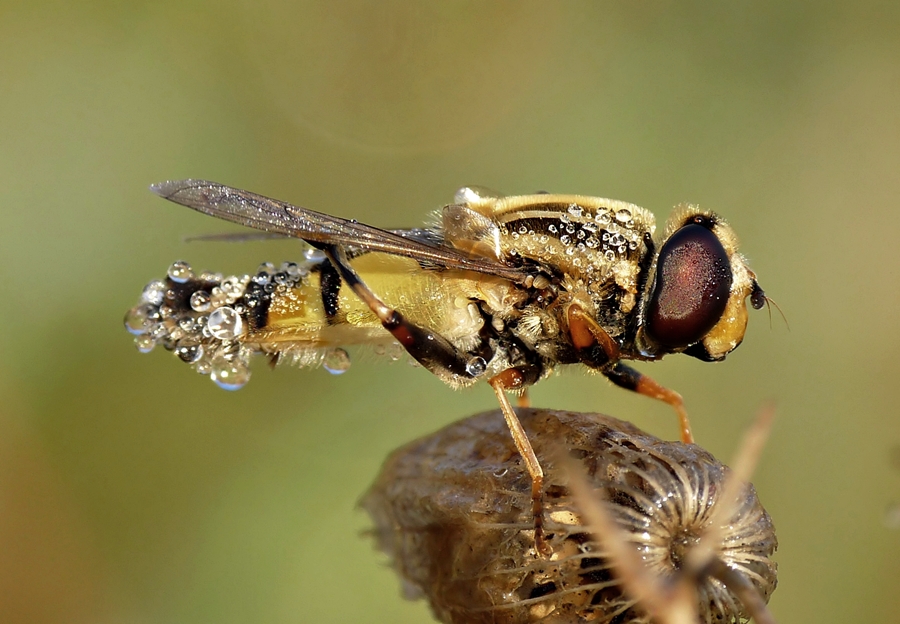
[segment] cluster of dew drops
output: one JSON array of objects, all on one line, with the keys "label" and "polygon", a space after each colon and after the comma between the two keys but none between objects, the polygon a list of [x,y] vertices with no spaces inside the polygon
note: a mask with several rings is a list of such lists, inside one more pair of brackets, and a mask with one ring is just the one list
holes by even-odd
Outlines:
[{"label": "cluster of dew drops", "polygon": [[[626,256],[628,252],[636,249],[640,241],[640,235],[635,230],[635,220],[631,210],[624,208],[616,210],[598,209],[590,221],[590,214],[586,215],[583,207],[573,203],[568,206],[567,211],[560,214],[558,225],[550,224],[547,229],[548,234],[541,234],[537,240],[545,245],[551,236],[556,237],[565,247],[566,255],[571,256],[602,252],[606,261],[611,262]],[[523,235],[536,236],[535,232],[521,225],[510,233],[514,241]],[[573,261],[576,267],[584,265],[587,270],[595,265],[589,261],[585,263],[579,256]]]},{"label": "cluster of dew drops", "polygon": [[[139,303],[125,315],[125,328],[135,336],[136,347],[144,354],[159,346],[171,351],[201,374],[208,375],[220,387],[230,390],[242,388],[250,379],[249,359],[257,351],[254,347],[241,343],[240,339],[247,331],[246,317],[256,306],[267,305],[278,287],[296,287],[308,274],[311,266],[323,261],[325,257],[321,250],[306,250],[304,263],[284,262],[278,267],[270,263],[263,263],[254,275],[230,276],[208,272],[196,274],[188,263],[179,260],[170,266],[164,280],[153,280],[145,286]],[[349,354],[343,348],[332,348],[321,353],[321,365],[331,374],[341,374],[350,368]]]}]

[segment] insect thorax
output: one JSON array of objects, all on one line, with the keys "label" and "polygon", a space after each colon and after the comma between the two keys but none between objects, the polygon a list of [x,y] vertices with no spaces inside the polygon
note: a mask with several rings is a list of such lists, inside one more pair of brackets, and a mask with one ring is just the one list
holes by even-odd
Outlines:
[{"label": "insect thorax", "polygon": [[648,251],[648,241],[656,227],[653,215],[641,207],[621,201],[575,196],[536,195],[499,200],[493,209],[494,217],[501,228],[501,250],[510,259],[520,257],[550,267],[559,274],[563,291],[593,311],[599,324],[612,336],[620,334],[627,318],[636,306],[640,284],[642,262]]}]

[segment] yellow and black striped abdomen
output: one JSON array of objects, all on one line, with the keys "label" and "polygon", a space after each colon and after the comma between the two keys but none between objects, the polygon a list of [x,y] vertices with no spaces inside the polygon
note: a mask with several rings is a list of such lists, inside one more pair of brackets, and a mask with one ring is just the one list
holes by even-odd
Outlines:
[{"label": "yellow and black striped abdomen", "polygon": [[[383,301],[413,323],[442,335],[452,342],[466,341],[476,337],[483,321],[479,312],[479,301],[508,297],[514,289],[508,282],[460,271],[425,270],[414,260],[385,254],[369,253],[354,259],[352,265],[369,288]],[[300,283],[293,287],[281,286],[273,293],[263,322],[244,336],[243,342],[258,344],[264,350],[304,347],[316,348],[365,344],[391,343],[393,339],[370,309],[340,280],[330,278],[327,264],[325,269],[310,272]]]}]

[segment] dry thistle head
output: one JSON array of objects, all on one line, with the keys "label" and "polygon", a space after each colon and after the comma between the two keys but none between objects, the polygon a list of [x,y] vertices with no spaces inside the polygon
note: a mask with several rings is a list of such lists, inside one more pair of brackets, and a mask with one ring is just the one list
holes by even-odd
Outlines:
[{"label": "dry thistle head", "polygon": [[[517,411],[545,471],[545,524],[551,555],[545,558],[535,551],[530,492],[531,482],[498,411],[470,417],[394,452],[362,503],[375,521],[378,544],[387,554],[404,582],[407,598],[427,597],[437,618],[446,623],[591,622],[620,624],[650,621],[647,610],[624,591],[618,563],[586,525],[566,469],[581,468],[590,487],[607,501],[606,509],[622,530],[617,532],[636,549],[648,571],[664,583],[682,579],[687,555],[710,528],[710,519],[719,502],[729,470],[699,446],[660,440],[623,421],[595,414],[521,409]],[[752,485],[747,484],[714,545],[718,560],[767,601],[776,585],[776,564],[770,559],[777,545],[772,521],[759,503]],[[750,618],[740,601],[718,580],[705,575],[696,581],[697,611],[701,622],[742,622]],[[568,456],[560,459],[559,448]]]}]

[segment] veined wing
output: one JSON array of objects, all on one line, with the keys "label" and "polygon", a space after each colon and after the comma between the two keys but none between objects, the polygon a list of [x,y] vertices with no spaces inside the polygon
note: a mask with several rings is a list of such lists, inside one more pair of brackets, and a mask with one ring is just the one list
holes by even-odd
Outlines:
[{"label": "veined wing", "polygon": [[212,182],[192,179],[157,183],[149,188],[154,192],[164,198],[206,214],[259,230],[302,239],[311,242],[340,245],[412,258],[433,263],[441,267],[471,271],[501,277],[517,283],[528,282],[533,273],[488,259],[468,256],[451,248],[434,245],[354,221],[328,215],[243,190]]}]

